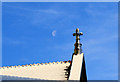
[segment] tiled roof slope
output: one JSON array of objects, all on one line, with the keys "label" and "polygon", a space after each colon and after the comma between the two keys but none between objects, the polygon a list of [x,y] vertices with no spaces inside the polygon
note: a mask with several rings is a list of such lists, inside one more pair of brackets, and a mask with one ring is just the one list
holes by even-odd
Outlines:
[{"label": "tiled roof slope", "polygon": [[31,78],[37,79],[52,80],[67,80],[68,78],[67,79],[68,75],[68,70],[67,72],[66,68],[67,70],[70,65],[71,61],[66,61],[62,62],[57,62],[47,63],[43,63],[39,64],[41,63],[35,64],[23,65],[19,66],[21,65],[15,66],[1,67],[0,70],[1,73],[2,71],[2,75],[5,76],[12,76],[16,77]]}]

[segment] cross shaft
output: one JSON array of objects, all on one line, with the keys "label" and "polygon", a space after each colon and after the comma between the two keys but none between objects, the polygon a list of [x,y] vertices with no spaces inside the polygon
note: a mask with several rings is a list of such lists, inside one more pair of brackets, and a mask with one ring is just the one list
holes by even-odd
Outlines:
[{"label": "cross shaft", "polygon": [[76,33],[73,33],[73,36],[76,36],[76,43],[73,45],[75,46],[74,53],[76,55],[81,53],[82,52],[81,48],[82,44],[80,42],[80,36],[84,34],[81,32],[79,32],[79,28],[77,28],[76,31]]}]

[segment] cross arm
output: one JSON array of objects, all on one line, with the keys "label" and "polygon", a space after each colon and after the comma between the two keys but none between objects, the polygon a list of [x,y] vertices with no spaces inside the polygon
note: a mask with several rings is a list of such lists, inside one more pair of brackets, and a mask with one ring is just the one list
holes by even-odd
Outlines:
[{"label": "cross arm", "polygon": [[79,35],[79,36],[84,34],[81,32],[79,33],[73,33],[73,36]]}]

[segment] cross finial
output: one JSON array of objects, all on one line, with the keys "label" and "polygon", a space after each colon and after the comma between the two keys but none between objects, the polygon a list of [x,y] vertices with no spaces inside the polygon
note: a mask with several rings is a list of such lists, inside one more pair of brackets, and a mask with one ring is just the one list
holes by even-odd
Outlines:
[{"label": "cross finial", "polygon": [[76,55],[82,53],[81,47],[82,45],[80,42],[80,35],[84,35],[83,34],[82,32],[79,32],[79,28],[77,28],[76,31],[76,33],[73,33],[73,36],[76,36],[76,43],[73,45],[75,46],[74,53]]}]

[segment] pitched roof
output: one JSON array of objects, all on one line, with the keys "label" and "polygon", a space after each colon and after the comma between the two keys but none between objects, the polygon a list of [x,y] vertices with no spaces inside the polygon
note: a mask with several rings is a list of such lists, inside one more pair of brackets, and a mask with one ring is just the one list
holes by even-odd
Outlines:
[{"label": "pitched roof", "polygon": [[34,81],[34,79],[51,80],[83,80],[83,81],[87,80],[86,74],[85,63],[84,58],[84,54],[83,53],[79,54],[76,54],[78,55],[73,54],[72,59],[72,61],[64,61],[58,62],[40,63],[34,64],[24,65],[12,66],[2,67],[0,68],[0,72],[2,72],[2,74],[0,74],[1,75],[5,78],[6,81],[6,77],[9,81],[8,77],[9,79],[10,77],[10,81],[11,79],[14,80],[19,80],[23,79],[21,80],[26,79],[24,80],[28,79],[27,80],[33,79]]},{"label": "pitched roof", "polygon": [[70,65],[71,61],[63,61],[59,62],[54,62],[50,63],[52,62],[46,63],[41,63],[35,64],[23,65],[19,66],[21,65],[16,66],[12,66],[2,67],[1,66],[0,71],[2,71],[2,75],[5,76],[13,77],[17,79],[19,78],[17,77],[28,78],[40,79],[51,80],[67,80],[68,75],[68,71],[64,70],[67,69]]}]

